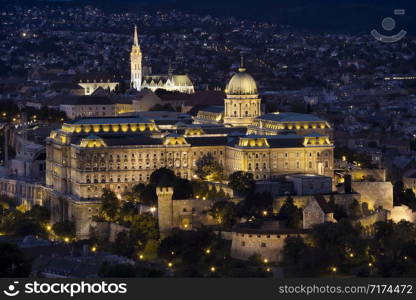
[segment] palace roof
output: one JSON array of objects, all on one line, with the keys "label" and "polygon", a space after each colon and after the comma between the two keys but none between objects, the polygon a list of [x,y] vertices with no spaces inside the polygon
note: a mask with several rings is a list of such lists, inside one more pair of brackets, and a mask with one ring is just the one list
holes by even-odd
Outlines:
[{"label": "palace roof", "polygon": [[136,117],[104,117],[82,118],[78,119],[68,122],[68,124],[75,125],[91,125],[112,124],[135,124],[152,123],[151,121],[145,118],[138,116],[134,116]]},{"label": "palace roof", "polygon": [[271,121],[278,122],[325,122],[324,120],[314,115],[308,114],[304,114],[288,112],[286,113],[271,113],[259,116],[256,119]]}]

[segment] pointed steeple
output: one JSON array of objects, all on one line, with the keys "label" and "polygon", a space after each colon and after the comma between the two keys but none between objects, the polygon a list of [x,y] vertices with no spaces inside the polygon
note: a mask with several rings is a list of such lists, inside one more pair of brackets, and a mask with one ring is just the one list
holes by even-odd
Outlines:
[{"label": "pointed steeple", "polygon": [[246,70],[246,68],[244,66],[244,57],[242,53],[241,55],[240,68],[237,70],[240,72],[245,72]]},{"label": "pointed steeple", "polygon": [[142,74],[142,55],[141,51],[138,36],[137,27],[135,24],[134,29],[134,33],[133,42],[130,54],[131,76],[131,86],[136,89],[140,91],[141,90]]},{"label": "pointed steeple", "polygon": [[133,45],[137,47],[139,47],[139,43],[137,29],[137,25],[135,25],[134,30],[134,38]]},{"label": "pointed steeple", "polygon": [[171,60],[169,59],[168,74],[169,77],[172,77],[173,73],[173,70]]}]

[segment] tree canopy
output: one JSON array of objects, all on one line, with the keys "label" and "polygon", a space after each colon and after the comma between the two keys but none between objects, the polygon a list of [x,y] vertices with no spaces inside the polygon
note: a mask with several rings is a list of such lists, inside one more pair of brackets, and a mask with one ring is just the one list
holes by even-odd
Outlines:
[{"label": "tree canopy", "polygon": [[229,181],[228,185],[236,192],[239,194],[243,194],[244,195],[255,190],[255,182],[253,178],[253,174],[251,173],[240,171],[238,171],[233,173],[229,176]]},{"label": "tree canopy", "polygon": [[196,168],[195,172],[197,176],[201,179],[206,179],[210,181],[219,181],[223,179],[223,174],[224,172],[223,167],[214,157],[211,153],[209,153],[204,155],[196,161]]},{"label": "tree canopy", "polygon": [[115,219],[120,208],[120,203],[115,193],[111,190],[107,188],[103,188],[103,193],[101,197],[101,214],[109,220],[111,221],[115,220]]}]

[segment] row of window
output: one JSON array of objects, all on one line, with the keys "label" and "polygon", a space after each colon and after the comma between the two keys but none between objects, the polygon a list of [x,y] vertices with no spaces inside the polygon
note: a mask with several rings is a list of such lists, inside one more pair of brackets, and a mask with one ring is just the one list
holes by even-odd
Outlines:
[{"label": "row of window", "polygon": [[[129,176],[127,175],[123,176],[119,175],[117,176],[109,175],[108,177],[105,175],[98,176],[98,175],[93,176],[89,175],[86,175],[85,180],[85,182],[89,184],[93,183],[97,184],[100,183],[127,182],[148,181],[151,175],[147,174],[138,174],[138,176],[132,175],[134,176]],[[186,172],[180,173],[182,172],[177,172],[177,176],[187,179],[188,177],[188,173]]]}]

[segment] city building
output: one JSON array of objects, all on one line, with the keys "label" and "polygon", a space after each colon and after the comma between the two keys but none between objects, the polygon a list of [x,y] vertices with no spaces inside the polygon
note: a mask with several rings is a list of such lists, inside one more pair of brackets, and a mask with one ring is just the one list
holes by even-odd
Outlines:
[{"label": "city building", "polygon": [[176,91],[184,93],[191,94],[195,92],[193,84],[188,75],[184,74],[174,74],[170,65],[168,69],[168,74],[164,75],[144,75],[142,65],[142,54],[138,37],[137,28],[135,25],[133,43],[130,55],[131,71],[131,87],[139,91],[146,88],[155,91],[159,89],[170,91]]},{"label": "city building", "polygon": [[[251,96],[257,94],[256,85],[253,78],[245,75],[241,78],[241,68],[237,80],[232,78],[227,86],[229,91],[234,94],[249,95],[256,105],[250,106],[251,112],[249,116],[229,116],[228,120],[240,127],[230,127],[220,123],[204,124],[190,124],[179,122],[177,118],[168,118],[162,122],[161,118],[147,118],[141,115],[118,117],[97,117],[78,119],[64,123],[61,128],[53,131],[47,139],[46,154],[46,187],[59,194],[67,197],[69,205],[81,209],[87,207],[83,226],[87,225],[97,207],[103,188],[108,188],[114,191],[119,197],[138,183],[146,183],[153,171],[163,167],[173,169],[176,175],[186,179],[195,178],[196,161],[205,155],[210,154],[222,165],[226,176],[237,171],[251,172],[256,180],[274,180],[284,175],[293,174],[301,183],[301,174],[315,174],[323,177],[307,177],[321,182],[318,188],[326,190],[332,186],[327,181],[333,181],[333,145],[328,135],[311,132],[303,135],[297,131],[270,135],[246,134],[248,122],[259,116],[260,99]],[[234,99],[227,97],[224,101],[234,107]],[[69,218],[76,218],[72,209]],[[243,84],[246,79],[254,83]],[[242,87],[235,83],[242,80]],[[246,101],[237,97],[237,102]],[[304,118],[313,119],[305,114]],[[314,126],[309,124],[311,131]]]}]

